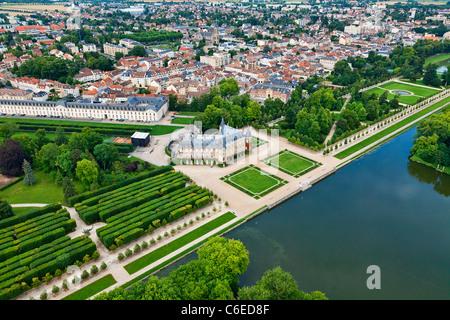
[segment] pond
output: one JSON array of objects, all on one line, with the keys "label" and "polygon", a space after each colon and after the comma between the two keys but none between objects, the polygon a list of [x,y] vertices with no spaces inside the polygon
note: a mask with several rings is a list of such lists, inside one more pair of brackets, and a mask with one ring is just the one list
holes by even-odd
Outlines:
[{"label": "pond", "polygon": [[392,90],[392,92],[391,90],[392,94],[396,95],[405,96],[412,95],[412,93],[408,91],[402,90]]}]

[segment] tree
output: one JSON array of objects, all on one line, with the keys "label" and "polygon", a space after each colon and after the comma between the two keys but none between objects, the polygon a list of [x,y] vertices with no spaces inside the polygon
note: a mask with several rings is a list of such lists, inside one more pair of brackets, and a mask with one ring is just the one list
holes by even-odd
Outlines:
[{"label": "tree", "polygon": [[57,127],[56,130],[56,135],[54,141],[58,146],[61,146],[63,144],[67,144],[68,142],[68,138],[66,134],[64,134],[63,130],[61,127]]},{"label": "tree", "polygon": [[240,92],[240,90],[238,82],[233,78],[229,78],[227,79],[222,79],[219,83],[220,95],[223,97],[228,97],[236,95]]},{"label": "tree", "polygon": [[88,127],[84,127],[82,130],[80,137],[82,141],[83,146],[90,152],[94,152],[93,151],[96,145],[100,144],[104,141],[103,140],[99,133],[97,132],[93,129]]},{"label": "tree", "polygon": [[67,203],[68,198],[72,197],[78,194],[74,184],[73,183],[70,178],[66,177],[64,177],[62,181],[62,188],[64,197]]},{"label": "tree", "polygon": [[44,145],[39,152],[37,157],[39,165],[42,170],[47,173],[55,169],[57,161],[57,158],[61,152],[60,147],[59,147],[54,143],[49,143],[45,145]]},{"label": "tree", "polygon": [[433,64],[428,64],[425,70],[424,76],[423,77],[423,81],[425,85],[438,86],[442,85],[441,84],[441,81],[438,76],[436,70],[436,66]]},{"label": "tree", "polygon": [[144,46],[136,45],[138,46],[135,46],[129,51],[128,56],[146,57],[147,57],[147,54]]},{"label": "tree", "polygon": [[280,266],[271,270],[267,270],[259,281],[253,287],[243,287],[238,292],[239,300],[305,300],[310,298],[304,292],[300,291],[293,277],[289,273],[282,270]]},{"label": "tree", "polygon": [[32,139],[29,135],[24,133],[25,134],[16,134],[11,137],[11,139],[12,139],[19,142],[25,154],[25,158],[31,163],[33,162],[36,156],[36,154],[39,149],[38,145],[36,143],[36,139]]},{"label": "tree", "polygon": [[96,145],[93,152],[96,159],[103,167],[104,170],[111,167],[114,162],[118,159],[118,152],[117,148],[113,145],[109,143],[102,143],[97,145]]},{"label": "tree", "polygon": [[[248,251],[242,243],[242,242],[232,239],[228,239],[221,237],[213,237],[208,240],[208,245],[202,247],[198,249],[198,257],[202,260],[209,260],[219,270],[216,270],[217,276],[226,278],[231,285],[234,281],[236,285],[238,280],[238,275],[244,273],[247,268],[249,262]],[[232,255],[233,259],[229,259]]]},{"label": "tree", "polygon": [[94,162],[86,159],[84,159],[78,162],[77,161],[76,170],[76,175],[83,185],[84,189],[88,190],[91,185],[95,185],[98,184],[98,171],[97,167]]},{"label": "tree", "polygon": [[13,211],[11,205],[5,200],[1,200],[0,198],[0,220],[13,216]]},{"label": "tree", "polygon": [[8,176],[18,176],[22,174],[23,170],[22,165],[25,159],[25,154],[19,142],[8,138],[0,147],[0,169],[3,175]]},{"label": "tree", "polygon": [[123,56],[123,53],[121,52],[115,52],[115,58],[116,60],[120,60]]},{"label": "tree", "polygon": [[24,160],[22,168],[23,168],[24,176],[24,183],[26,186],[30,186],[34,184],[36,181],[34,176],[33,171],[30,164],[27,160]]},{"label": "tree", "polygon": [[38,129],[35,134],[36,134],[37,139],[37,143],[39,147],[41,147],[46,144],[49,143],[49,139],[46,136],[46,130],[44,129]]},{"label": "tree", "polygon": [[19,126],[14,122],[10,121],[5,121],[7,122],[2,123],[0,127],[0,134],[5,138],[11,138],[15,132],[16,132],[19,130]]}]

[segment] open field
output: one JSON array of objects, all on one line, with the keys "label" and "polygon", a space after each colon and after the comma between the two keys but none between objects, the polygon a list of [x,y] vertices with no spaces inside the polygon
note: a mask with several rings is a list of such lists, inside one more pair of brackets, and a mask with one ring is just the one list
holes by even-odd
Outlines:
[{"label": "open field", "polygon": [[42,11],[40,12],[49,11],[55,11],[57,10],[61,12],[65,12],[70,7],[65,7],[66,4],[69,4],[69,2],[65,3],[53,4],[28,4],[24,3],[22,4],[18,4],[4,3],[0,5],[0,9],[11,9],[15,10],[36,11]]},{"label": "open field", "polygon": [[[447,1],[445,0],[418,0],[417,2],[424,5],[445,5]],[[397,3],[405,4],[408,2],[406,1],[379,1],[375,3],[378,5],[393,5]]]},{"label": "open field", "polygon": [[220,179],[244,192],[256,199],[258,199],[276,189],[286,184],[286,181],[259,168],[253,165],[250,165],[223,177]]},{"label": "open field", "polygon": [[[36,183],[31,186],[25,186],[23,182],[20,182],[2,191],[0,197],[5,200],[7,200],[10,204],[33,203],[51,203],[64,202],[64,198],[62,188],[57,186],[54,181],[51,180],[50,175],[41,171],[35,171],[34,175],[36,179]],[[81,189],[79,181],[73,181],[78,190]]]},{"label": "open field", "polygon": [[321,164],[315,161],[299,155],[295,153],[288,150],[284,150],[276,154],[271,156],[261,161],[267,164],[280,170],[288,174],[297,178],[313,169]]}]

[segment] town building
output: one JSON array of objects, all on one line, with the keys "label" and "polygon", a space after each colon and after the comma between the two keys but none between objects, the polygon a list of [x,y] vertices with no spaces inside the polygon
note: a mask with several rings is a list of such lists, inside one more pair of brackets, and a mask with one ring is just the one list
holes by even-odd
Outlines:
[{"label": "town building", "polygon": [[109,43],[105,43],[103,46],[104,52],[106,54],[114,57],[116,52],[120,52],[124,55],[128,54],[129,50],[128,48],[121,45],[117,45]]}]

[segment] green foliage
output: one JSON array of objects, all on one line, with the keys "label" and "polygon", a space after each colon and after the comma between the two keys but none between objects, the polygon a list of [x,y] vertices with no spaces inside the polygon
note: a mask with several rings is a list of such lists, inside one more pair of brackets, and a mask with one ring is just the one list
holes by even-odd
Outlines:
[{"label": "green foliage", "polygon": [[2,220],[6,218],[14,216],[13,215],[13,211],[11,205],[5,200],[1,200],[0,198],[0,220]]},{"label": "green foliage", "polygon": [[450,166],[450,110],[444,110],[441,114],[433,115],[428,119],[422,121],[417,128],[417,133],[414,138],[413,145],[411,149],[411,154],[415,155],[427,162],[443,166]]},{"label": "green foliage", "polygon": [[238,294],[240,300],[327,300],[326,296],[315,291],[311,294],[307,294],[299,290],[298,286],[294,279],[289,273],[282,270],[280,266],[271,270],[267,270],[259,281],[257,281],[256,285],[249,287],[247,286],[239,289]]},{"label": "green foliage", "polygon": [[83,185],[86,191],[93,184],[97,184],[98,182],[98,171],[97,167],[94,162],[86,159],[84,159],[78,162],[77,161],[76,171],[76,175]]}]

